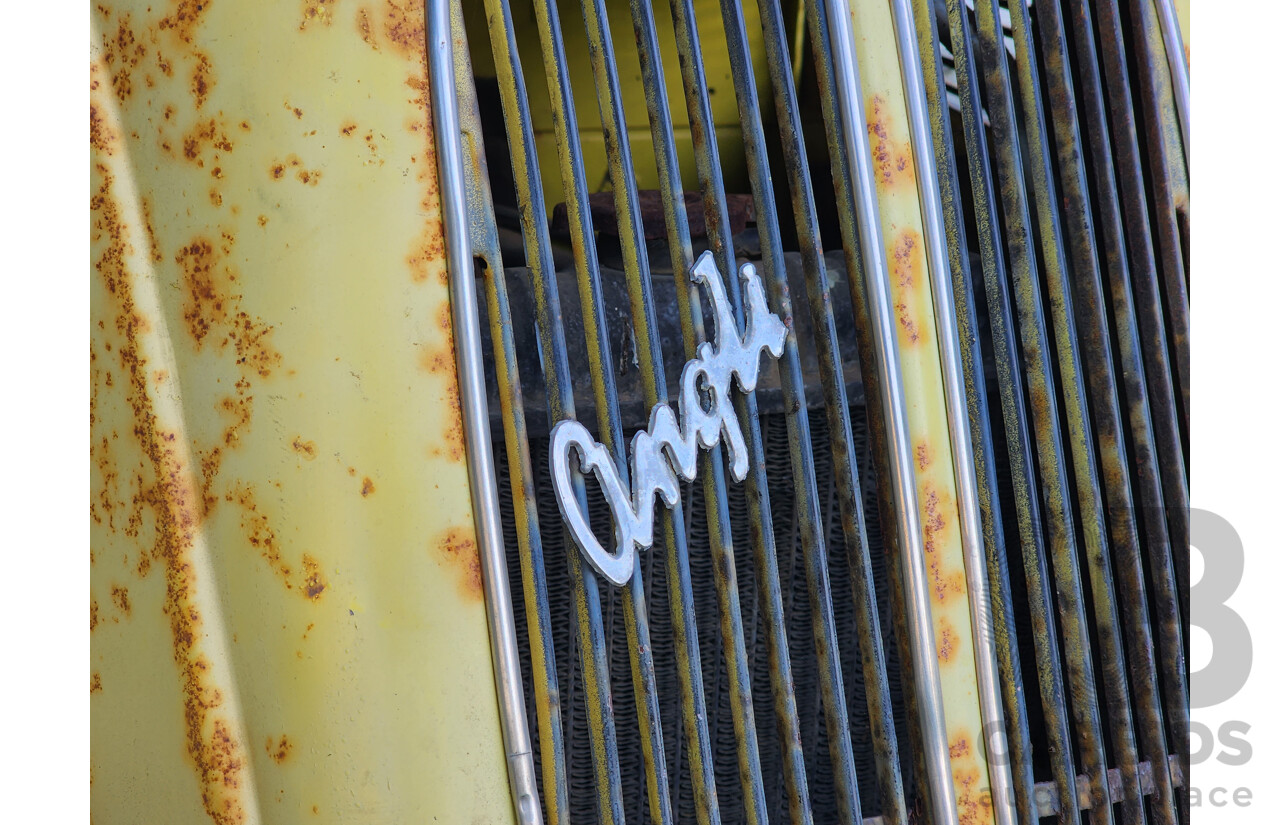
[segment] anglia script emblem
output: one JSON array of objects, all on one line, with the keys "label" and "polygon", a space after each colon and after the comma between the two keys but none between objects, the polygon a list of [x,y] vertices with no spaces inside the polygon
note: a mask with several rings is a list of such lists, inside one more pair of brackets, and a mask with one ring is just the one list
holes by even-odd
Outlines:
[{"label": "anglia script emblem", "polygon": [[[679,502],[678,478],[688,482],[696,478],[699,447],[709,449],[724,440],[732,476],[741,483],[748,469],[748,452],[730,396],[732,379],[743,393],[752,393],[757,383],[762,349],[777,359],[782,353],[788,330],[779,318],[769,311],[758,275],[750,262],[742,265],[738,273],[744,288],[746,330],[740,333],[719,272],[709,252],[702,253],[691,272],[692,282],[702,285],[710,297],[715,327],[715,344],[703,343],[681,373],[678,401],[679,415],[665,402],[653,407],[646,430],[636,433],[631,444],[631,490],[624,484],[612,455],[576,419],[561,420],[551,432],[551,469],[558,506],[578,547],[595,570],[615,585],[624,585],[632,575],[637,548],[648,549],[653,543],[655,494],[671,509]],[[583,473],[594,473],[612,513],[615,535],[615,552],[609,553],[595,536],[575,494],[569,460],[575,450]]]}]

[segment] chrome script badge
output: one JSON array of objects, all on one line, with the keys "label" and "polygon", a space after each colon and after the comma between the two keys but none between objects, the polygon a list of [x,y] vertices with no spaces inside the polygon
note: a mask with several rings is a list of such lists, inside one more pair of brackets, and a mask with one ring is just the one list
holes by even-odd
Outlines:
[{"label": "chrome script badge", "polygon": [[[715,344],[704,342],[682,371],[678,401],[679,419],[669,404],[660,403],[651,410],[647,430],[636,433],[631,444],[631,491],[627,488],[607,447],[595,441],[583,424],[571,419],[561,420],[551,432],[551,471],[558,505],[576,543],[596,572],[617,586],[627,583],[633,572],[636,548],[647,549],[653,544],[655,494],[660,495],[666,507],[675,508],[679,500],[678,478],[689,482],[696,478],[699,447],[710,449],[724,439],[732,476],[741,483],[748,469],[748,452],[730,396],[732,378],[744,394],[755,390],[762,350],[767,350],[775,359],[781,356],[788,331],[780,319],[769,311],[758,275],[750,262],[742,265],[738,273],[744,288],[746,330],[740,333],[719,272],[709,252],[703,252],[691,271],[691,280],[703,286],[710,298],[715,326]],[[582,473],[594,473],[611,511],[615,532],[615,552],[609,553],[595,536],[575,494],[569,462],[571,451],[576,451]]]}]

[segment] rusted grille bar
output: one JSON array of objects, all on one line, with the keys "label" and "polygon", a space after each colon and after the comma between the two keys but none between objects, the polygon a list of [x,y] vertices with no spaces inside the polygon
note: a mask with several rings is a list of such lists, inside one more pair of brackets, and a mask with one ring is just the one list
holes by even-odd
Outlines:
[{"label": "rusted grille bar", "polygon": [[1095,700],[1095,681],[1082,586],[1076,554],[1077,543],[1056,402],[1048,336],[1040,296],[1039,277],[1028,207],[1019,139],[1003,37],[994,0],[977,0],[977,49],[983,76],[1005,224],[1005,235],[1017,309],[1046,514],[1048,542],[1053,563],[1076,736],[1082,767],[1093,783],[1093,818],[1102,825],[1111,822],[1110,793],[1105,781],[1106,759],[1099,712]]},{"label": "rusted grille bar", "polygon": [[[509,6],[506,0],[485,0],[511,156],[522,171],[516,183],[526,255],[534,287],[536,314],[549,415],[553,421],[574,417],[574,402],[558,292],[538,168],[531,119]],[[594,575],[574,552],[568,554],[567,564],[573,585],[578,644],[586,688],[591,750],[595,770],[600,819],[604,823],[623,822],[622,788],[606,656],[607,649],[598,586]],[[559,787],[567,768],[543,747],[543,788],[549,768],[553,776],[559,816],[568,820],[567,792],[561,797]],[[579,478],[576,484],[579,500],[586,504],[585,486]],[[539,741],[550,734],[540,725]],[[542,689],[553,690],[554,681]]]},{"label": "rusted grille bar", "polygon": [[[600,438],[613,456],[625,486],[627,463],[604,300],[572,92],[562,38],[557,4],[552,0],[538,0],[534,5],[555,126],[561,175],[566,195],[575,266]],[[670,796],[652,649],[649,634],[643,571],[638,566],[620,593],[642,746],[651,819],[661,824],[671,821]],[[715,807],[713,787],[699,786],[707,778],[706,770],[693,773],[708,823]],[[675,516],[663,513],[663,527],[671,542]],[[620,809],[615,816],[620,824],[625,816]],[[598,764],[597,781],[603,778]],[[608,105],[602,101],[602,113]]]},{"label": "rusted grille bar", "polygon": [[[1134,452],[1134,461],[1146,538],[1146,567],[1151,581],[1158,642],[1160,681],[1163,687],[1165,719],[1169,727],[1169,747],[1185,761],[1189,755],[1189,699],[1184,650],[1183,626],[1179,614],[1176,553],[1168,525],[1185,523],[1185,485],[1181,471],[1162,488],[1162,465],[1148,400],[1150,396],[1141,351],[1127,252],[1133,252],[1134,237],[1126,237],[1122,223],[1097,55],[1093,39],[1093,26],[1088,2],[1080,2],[1075,9],[1075,39],[1082,97],[1089,127],[1094,187],[1099,199],[1108,276]],[[1189,820],[1189,800],[1184,792],[1179,799],[1182,819]],[[1181,443],[1171,438],[1176,455],[1170,466],[1181,465]],[[1165,489],[1172,489],[1180,500],[1167,508]],[[1138,243],[1149,242],[1145,227],[1140,227]],[[1143,259],[1134,251],[1136,269]]]},{"label": "rusted grille bar", "polygon": [[1152,0],[1129,0],[1130,42],[1134,53],[1142,117],[1146,133],[1147,173],[1152,193],[1166,316],[1172,347],[1170,355],[1174,365],[1184,449],[1189,452],[1189,370],[1189,304],[1186,269],[1189,246],[1189,184],[1163,36]]},{"label": "rusted grille bar", "polygon": [[[1148,606],[1136,517],[1108,329],[1108,321],[1092,219],[1091,198],[1086,180],[1084,147],[1081,139],[1064,26],[1058,0],[1042,0],[1036,8],[1046,64],[1046,87],[1050,97],[1060,178],[1065,199],[1077,208],[1062,209],[1074,274],[1074,309],[1089,380],[1091,406],[1097,434],[1119,591],[1136,711],[1138,742],[1153,767],[1154,793],[1151,798],[1153,819],[1160,822],[1176,822],[1157,675],[1155,643],[1148,617]],[[1180,629],[1175,612],[1163,626],[1161,653],[1176,653],[1163,689],[1180,721],[1170,720],[1179,742],[1189,734],[1184,709],[1188,707],[1185,673],[1181,667]],[[1156,567],[1151,570],[1153,577],[1171,579],[1170,570]]]},{"label": "rusted grille bar", "polygon": [[[791,822],[808,823],[812,818],[782,601],[782,585],[778,570],[777,549],[770,504],[764,445],[756,398],[738,396],[733,401],[747,441],[750,462],[746,493],[753,558],[760,591],[766,604],[766,647],[770,665],[775,714],[783,750],[782,768]],[[735,259],[723,183],[697,25],[692,0],[670,0],[686,102],[693,131],[695,163],[705,206],[708,241],[721,271],[732,271]],[[742,321],[741,297],[736,282],[728,286],[738,321]]]},{"label": "rusted grille bar", "polygon": [[1047,284],[1059,376],[1077,495],[1093,608],[1094,628],[1100,649],[1101,672],[1112,751],[1128,790],[1120,806],[1126,825],[1146,822],[1137,778],[1138,757],[1120,621],[1114,593],[1112,568],[1084,383],[1084,371],[1073,316],[1073,304],[1067,269],[1055,182],[1050,157],[1051,152],[1036,57],[1026,5],[1016,1],[1009,6],[1018,58],[1016,64],[1034,199],[1044,277]]},{"label": "rusted grille bar", "polygon": [[[783,156],[790,190],[823,388],[842,527],[851,574],[855,624],[857,628],[882,807],[893,817],[901,818],[904,805],[901,770],[898,759],[895,724],[890,699],[866,534],[865,517],[836,326],[825,266],[807,154],[805,148],[781,8],[775,0],[761,0],[760,7],[765,38],[765,50],[778,114]],[[841,727],[829,735],[837,770],[852,770],[852,754],[847,719]],[[828,716],[828,729],[842,721]],[[841,764],[847,749],[849,764]],[[835,685],[838,694],[843,692],[842,684]],[[856,776],[847,780],[856,787]]]},{"label": "rusted grille bar", "polygon": [[[796,335],[788,336],[780,367],[793,477],[798,485],[796,498],[797,516],[815,640],[819,658],[819,676],[830,751],[835,770],[835,795],[842,823],[860,822],[861,808],[857,786],[827,567],[828,561],[812,453],[804,448],[810,440],[807,406]],[[767,151],[758,105],[759,100],[741,9],[734,0],[723,0],[721,7],[747,158],[747,166],[760,229],[760,244],[770,302],[791,327],[792,311]]]},{"label": "rusted grille bar", "polygon": [[[618,92],[618,81],[604,0],[583,0],[582,4],[601,114],[611,177],[614,182],[617,218],[645,404],[648,408],[668,400],[661,349],[649,283],[650,274],[627,135],[626,122]],[[719,819],[693,601],[683,510],[660,508],[671,596],[672,631],[675,636],[686,734],[689,738],[693,785],[700,823],[719,823]],[[741,683],[745,670],[734,666],[735,723],[747,751],[744,761],[755,764],[753,777],[744,769],[744,780],[754,790],[760,787],[758,757],[754,743],[754,720],[751,714],[749,686]],[[656,794],[651,785],[650,818],[659,823],[671,818],[665,767],[649,780],[660,783]],[[731,636],[728,648],[735,653],[742,648],[741,618],[728,602],[736,602],[736,593],[725,597]],[[655,684],[651,724],[659,736],[649,738],[654,752],[648,759],[663,765]],[[599,314],[602,327],[604,306],[598,294],[590,305],[584,300],[584,311]],[[721,543],[719,549],[732,567],[732,555]],[[727,526],[716,519],[714,531],[723,535]],[[617,444],[620,467],[625,459],[620,440]],[[683,201],[668,206],[682,209]],[[637,570],[631,587],[640,578]],[[609,400],[616,409],[616,397]]]},{"label": "rusted grille bar", "polygon": [[[1179,424],[1171,344],[1166,332],[1157,258],[1145,181],[1149,175],[1143,169],[1122,21],[1116,0],[1096,0],[1098,41],[1105,76],[1108,110],[1111,120],[1124,221],[1131,262],[1132,283],[1155,434],[1163,492],[1177,578],[1178,596],[1184,639],[1189,632],[1189,502],[1185,448],[1187,433]],[[1094,0],[1080,0],[1088,6]],[[1153,211],[1160,212],[1159,201]]]},{"label": "rusted grille bar", "polygon": [[498,386],[517,539],[525,609],[530,629],[530,659],[532,665],[537,727],[542,731],[541,747],[547,823],[567,825],[568,817],[563,732],[543,549],[518,362],[505,275],[494,215],[492,195],[483,153],[482,131],[460,6],[451,3],[453,36],[460,42],[455,58],[461,127],[464,135],[472,255],[485,263],[485,290],[495,371],[500,377]]},{"label": "rusted grille bar", "polygon": [[[729,515],[722,451],[718,447],[700,456],[699,466],[708,513],[709,539],[714,562],[724,652],[731,682],[730,697],[746,821],[753,823],[768,823],[768,818],[761,767]],[[651,7],[643,0],[632,0],[631,7],[659,173],[669,243],[675,272],[690,271],[693,265],[692,246],[664,82],[661,56]],[[676,287],[685,358],[692,359],[706,335],[698,296],[690,284],[688,288]],[[634,196],[634,182],[628,178],[627,197]],[[702,699],[700,674],[695,698]],[[684,559],[684,577],[688,577],[688,560]],[[698,733],[692,729],[686,732],[691,738]],[[789,712],[794,716],[794,699]]]}]

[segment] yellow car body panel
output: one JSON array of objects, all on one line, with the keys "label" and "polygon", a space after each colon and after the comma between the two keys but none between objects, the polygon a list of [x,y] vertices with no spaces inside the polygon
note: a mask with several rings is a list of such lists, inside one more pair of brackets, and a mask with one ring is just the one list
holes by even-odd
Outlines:
[{"label": "yellow car body panel", "polygon": [[512,821],[462,435],[425,68],[422,4],[208,0],[149,4],[130,0],[91,10],[91,803],[94,822],[405,822],[502,823]]}]

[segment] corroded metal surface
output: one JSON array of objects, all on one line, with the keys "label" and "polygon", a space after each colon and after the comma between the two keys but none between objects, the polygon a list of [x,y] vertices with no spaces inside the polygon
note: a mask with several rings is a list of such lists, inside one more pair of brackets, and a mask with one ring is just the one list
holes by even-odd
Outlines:
[{"label": "corroded metal surface", "polygon": [[[1059,809],[1062,822],[1079,823],[1079,813],[1073,792],[1075,773],[1059,649],[1053,615],[1053,604],[1033,462],[1030,428],[1025,400],[1022,367],[1018,352],[994,179],[986,141],[971,23],[961,0],[948,0],[947,6],[975,218],[997,386],[1003,417],[1008,459],[1034,644],[1036,669],[1052,774],[1065,803]],[[1017,727],[1009,739],[1016,783],[1024,773],[1017,771]],[[1020,817],[1027,820],[1024,779],[1019,797]],[[1016,727],[1018,716],[1006,706],[1009,722]],[[998,612],[998,604],[993,600],[993,612]],[[997,500],[991,497],[993,514]]]},{"label": "corroded metal surface", "polygon": [[461,433],[426,81],[422,3],[345,6],[324,2],[250,8],[244,3],[97,6],[91,13],[91,434],[93,447],[91,525],[92,808],[98,821],[342,821],[429,820],[501,822],[511,817]]},{"label": "corroded metal surface", "polygon": [[[1055,384],[1040,288],[1012,86],[996,4],[991,0],[978,0],[976,11],[975,53],[985,88],[992,135],[991,145],[1000,196],[1012,289],[987,275],[988,300],[999,302],[1002,333],[993,337],[1008,349],[1012,343],[1014,318],[1008,296],[1013,295],[1031,412],[1027,417],[1020,411],[1021,399],[1010,396],[1018,386],[1016,372],[1004,366],[1000,389],[1007,419],[1023,426],[1010,433],[1011,465],[1022,468],[1015,489],[1029,484],[1030,455],[1027,433],[1033,434],[1043,505],[1046,545],[1052,562],[1066,673],[1081,768],[1091,781],[1093,817],[1100,823],[1112,822],[1111,800],[1106,779],[1106,760],[1080,572],[1070,490],[1064,464],[1063,439],[1055,400]],[[1043,562],[1029,553],[1039,542],[1024,545],[1024,559],[1029,583],[1037,579],[1042,600],[1049,582]],[[1035,525],[1028,492],[1017,495],[1027,506],[1020,509],[1019,517],[1022,534]],[[1033,619],[1047,642],[1048,618],[1033,608]],[[1053,696],[1055,687],[1042,678],[1042,695]],[[1060,761],[1055,778],[1061,788],[1070,778],[1062,774]],[[1037,659],[1044,661],[1050,648],[1037,646]],[[1013,358],[1012,351],[1003,358],[997,355],[997,366]],[[1028,586],[1034,601],[1038,588]],[[1029,418],[1031,430],[1022,422]]]},{"label": "corroded metal surface", "polygon": [[840,346],[832,304],[830,282],[823,258],[823,248],[798,99],[790,78],[794,77],[787,48],[782,10],[777,2],[760,4],[765,33],[765,50],[775,98],[784,161],[801,252],[801,260],[821,376],[841,524],[850,571],[855,622],[881,805],[890,820],[901,819],[905,805],[903,781],[867,537],[858,458],[854,449],[849,407],[840,355]]},{"label": "corroded metal surface", "polygon": [[[1089,394],[1091,416],[1098,443],[1099,471],[1090,481],[1103,481],[1111,540],[1112,566],[1119,594],[1117,619],[1122,617],[1135,710],[1137,742],[1153,766],[1155,792],[1151,796],[1151,813],[1156,822],[1175,822],[1173,791],[1167,768],[1168,756],[1157,681],[1153,634],[1148,618],[1148,602],[1116,379],[1108,330],[1108,314],[1101,282],[1101,270],[1086,174],[1083,142],[1068,57],[1065,27],[1058,0],[1043,0],[1038,9],[1039,34],[1044,56],[1044,93],[1048,98],[1064,203],[1075,208],[1061,207],[1062,239],[1072,266],[1072,307]],[[1169,694],[1182,693],[1174,707],[1186,705],[1185,678],[1164,687]],[[1103,600],[1094,583],[1095,605]]]}]

